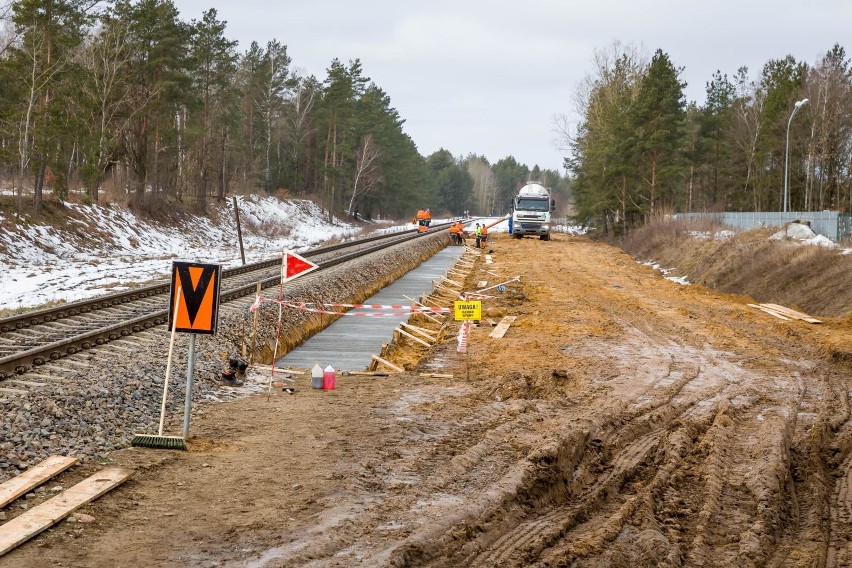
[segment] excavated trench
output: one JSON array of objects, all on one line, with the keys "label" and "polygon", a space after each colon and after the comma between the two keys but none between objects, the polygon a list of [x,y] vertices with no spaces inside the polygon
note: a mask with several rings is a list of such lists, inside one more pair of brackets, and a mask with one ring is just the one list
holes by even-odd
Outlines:
[{"label": "excavated trench", "polygon": [[[411,242],[395,245],[383,251],[319,272],[313,273],[284,285],[284,296],[287,301],[315,303],[360,303],[416,267],[449,244],[449,236],[446,230],[422,236]],[[279,316],[278,305],[273,302],[263,302],[258,309],[256,327],[253,321],[253,315],[248,309],[222,317],[220,324],[220,338],[222,349],[236,353],[241,352],[255,363],[266,364],[271,363],[274,353],[280,358],[335,321],[339,317],[284,308],[280,332],[278,326]],[[278,290],[270,289],[262,296],[277,300]],[[256,329],[253,342],[252,329]],[[280,338],[276,349],[276,337]]]}]

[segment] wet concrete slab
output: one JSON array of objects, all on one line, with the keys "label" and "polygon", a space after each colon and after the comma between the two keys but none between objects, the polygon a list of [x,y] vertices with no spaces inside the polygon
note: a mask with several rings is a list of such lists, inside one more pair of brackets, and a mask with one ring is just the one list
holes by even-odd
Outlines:
[{"label": "wet concrete slab", "polygon": [[[362,316],[344,316],[277,361],[277,366],[285,368],[310,368],[317,364],[324,368],[330,364],[335,370],[362,371],[370,364],[372,355],[380,353],[382,344],[391,341],[394,329],[402,322],[408,321],[408,314],[382,317]],[[416,298],[431,291],[433,281],[439,280],[463,252],[462,247],[449,246],[363,302],[365,304],[398,305],[411,305],[405,296]],[[354,309],[350,312],[379,313],[375,310]]]}]

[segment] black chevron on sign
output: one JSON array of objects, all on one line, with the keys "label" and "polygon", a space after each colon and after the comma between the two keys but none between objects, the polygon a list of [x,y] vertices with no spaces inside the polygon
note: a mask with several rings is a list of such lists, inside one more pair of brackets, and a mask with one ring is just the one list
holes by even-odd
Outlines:
[{"label": "black chevron on sign", "polygon": [[205,266],[199,279],[197,287],[193,287],[190,271],[190,266],[186,265],[177,265],[177,271],[187,308],[190,325],[193,325],[208,288],[216,272],[216,266]]}]

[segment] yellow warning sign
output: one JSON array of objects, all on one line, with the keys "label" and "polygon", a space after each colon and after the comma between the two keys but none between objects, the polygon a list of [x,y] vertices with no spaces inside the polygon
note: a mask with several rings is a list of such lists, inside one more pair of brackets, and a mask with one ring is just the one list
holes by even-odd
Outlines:
[{"label": "yellow warning sign", "polygon": [[455,319],[456,321],[465,320],[481,320],[481,301],[454,301],[454,307]]},{"label": "yellow warning sign", "polygon": [[[171,287],[169,315],[169,328],[174,321],[176,332],[183,332],[203,334],[215,334],[218,321],[218,311],[220,288],[221,265],[215,264],[203,264],[175,261],[173,265],[171,281]],[[175,322],[175,307],[177,299],[177,318]],[[176,298],[178,288],[180,288],[180,298]]]}]

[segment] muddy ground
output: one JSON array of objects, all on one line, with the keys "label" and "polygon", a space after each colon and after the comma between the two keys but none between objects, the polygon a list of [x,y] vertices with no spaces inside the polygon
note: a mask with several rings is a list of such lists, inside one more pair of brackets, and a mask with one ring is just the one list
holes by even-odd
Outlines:
[{"label": "muddy ground", "polygon": [[[193,425],[189,452],[130,448],[113,453],[109,461],[134,470],[130,481],[81,510],[96,518],[90,523],[64,521],[1,559],[2,568],[177,566],[199,567],[370,566],[848,566],[852,561],[852,466],[849,419],[850,349],[848,320],[825,318],[822,324],[780,320],[746,305],[751,299],[669,282],[616,248],[579,237],[557,236],[550,242],[501,236],[492,244],[494,264],[478,263],[467,284],[523,277],[484,305],[518,317],[503,339],[490,339],[488,322],[473,330],[469,374],[450,325],[441,341],[411,373],[383,377],[339,376],[336,391],[311,390],[308,377],[297,377],[295,395],[277,390],[209,408]],[[64,486],[98,468],[87,464],[63,475]],[[427,372],[453,373],[453,380],[420,377]]]}]

